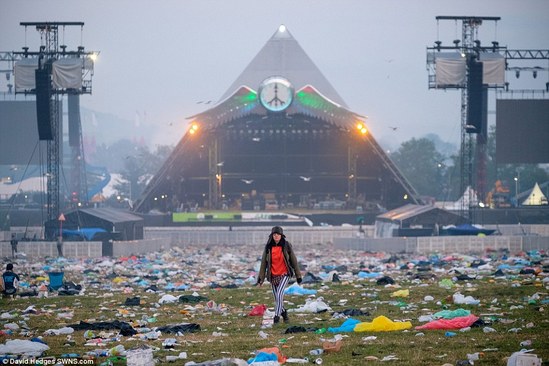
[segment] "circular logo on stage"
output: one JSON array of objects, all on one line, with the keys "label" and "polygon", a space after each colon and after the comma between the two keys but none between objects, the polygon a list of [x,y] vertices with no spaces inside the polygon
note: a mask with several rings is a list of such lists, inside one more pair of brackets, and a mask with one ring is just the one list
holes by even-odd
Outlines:
[{"label": "circular logo on stage", "polygon": [[260,103],[268,110],[274,112],[280,112],[289,107],[293,100],[294,94],[294,90],[292,84],[285,78],[277,76],[266,78],[260,85],[258,93]]}]

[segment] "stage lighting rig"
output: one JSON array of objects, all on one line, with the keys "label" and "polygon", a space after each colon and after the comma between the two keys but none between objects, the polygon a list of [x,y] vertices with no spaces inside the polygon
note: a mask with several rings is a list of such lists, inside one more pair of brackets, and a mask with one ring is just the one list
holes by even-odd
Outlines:
[{"label": "stage lighting rig", "polygon": [[[80,45],[74,51],[68,50],[68,45],[59,45],[59,33],[61,29],[64,39],[65,29],[69,27],[79,27],[83,31],[84,22],[21,22],[20,25],[26,29],[33,26],[40,35],[41,44],[36,52],[25,45],[20,52],[0,52],[0,61],[9,62],[10,73],[14,74],[14,94],[35,95],[36,99],[39,140],[47,141],[47,220],[58,219],[61,207],[60,196],[60,171],[62,139],[62,118],[60,110],[60,97],[67,94],[69,101],[69,115],[71,105],[79,107],[79,95],[92,93],[92,81],[94,61],[99,52],[86,52],[84,46]],[[77,117],[72,124],[69,117],[69,146],[71,146],[73,159],[71,187],[66,187],[68,191],[77,193],[78,203],[88,202],[82,146],[81,125],[78,109]]]},{"label": "stage lighting rig", "polygon": [[[496,40],[492,41],[490,46],[484,48],[481,41],[478,37],[478,29],[485,21],[498,22],[501,17],[447,16],[436,16],[437,26],[440,21],[447,20],[453,21],[457,25],[460,20],[462,27],[462,39],[453,40],[454,46],[443,46],[442,41],[437,40],[434,47],[427,47],[428,89],[457,89],[461,91],[461,175],[461,193],[466,192],[468,186],[473,187],[482,201],[486,191],[486,177],[487,109],[489,89],[495,90],[499,93],[512,92],[509,88],[509,83],[505,77],[505,71],[514,71],[516,79],[520,77],[521,71],[531,71],[534,79],[548,68],[536,67],[509,67],[509,60],[549,60],[549,50],[509,50]],[[471,222],[470,207],[461,207],[461,214]],[[475,149],[475,160],[476,166],[473,170],[473,149]],[[476,171],[476,180],[473,185],[473,171]],[[476,143],[474,146],[472,134],[476,134]],[[549,81],[545,86],[549,92]]]}]

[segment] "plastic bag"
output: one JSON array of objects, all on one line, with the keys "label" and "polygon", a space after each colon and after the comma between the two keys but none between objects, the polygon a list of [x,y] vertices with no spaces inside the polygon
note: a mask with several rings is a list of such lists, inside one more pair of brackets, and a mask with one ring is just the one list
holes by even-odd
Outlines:
[{"label": "plastic bag", "polygon": [[453,319],[443,319],[435,320],[423,325],[415,327],[416,330],[429,329],[459,329],[469,327],[479,319],[476,315],[469,315],[468,316],[452,318]]},{"label": "plastic bag", "polygon": [[394,322],[384,316],[379,316],[374,318],[372,322],[362,322],[356,325],[354,329],[355,332],[376,331],[394,331],[399,330],[410,329],[412,326],[411,322],[408,321],[404,322]]},{"label": "plastic bag", "polygon": [[253,308],[248,315],[249,316],[263,316],[267,308],[268,307],[264,304],[260,304],[262,305],[258,305]]}]

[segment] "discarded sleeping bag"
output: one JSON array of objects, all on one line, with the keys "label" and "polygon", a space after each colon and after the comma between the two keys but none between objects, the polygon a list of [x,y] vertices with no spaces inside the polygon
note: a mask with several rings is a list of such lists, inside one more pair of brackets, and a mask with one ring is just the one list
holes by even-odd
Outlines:
[{"label": "discarded sleeping bag", "polygon": [[416,326],[415,330],[432,329],[459,329],[469,327],[479,319],[477,316],[473,315],[467,315],[469,316],[457,317],[450,319],[441,319],[435,320],[420,326]]},{"label": "discarded sleeping bag", "polygon": [[361,332],[372,331],[370,332],[379,331],[393,331],[409,329],[413,326],[410,321],[402,322],[394,322],[384,316],[379,316],[374,318],[372,322],[362,322],[356,325],[354,329],[355,332]]}]

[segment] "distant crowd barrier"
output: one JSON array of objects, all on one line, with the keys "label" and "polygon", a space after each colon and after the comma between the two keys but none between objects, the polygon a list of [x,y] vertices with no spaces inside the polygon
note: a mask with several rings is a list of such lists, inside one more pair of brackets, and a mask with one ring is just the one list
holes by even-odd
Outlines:
[{"label": "distant crowd barrier", "polygon": [[[535,250],[549,250],[549,225],[531,225],[527,226],[510,225],[497,228],[502,235],[493,235],[484,237],[474,236],[448,236],[373,238],[373,226],[363,226],[360,233],[358,226],[318,227],[285,227],[284,231],[290,241],[295,245],[331,244],[340,249],[377,252],[381,251],[393,253],[454,253],[483,252],[489,249],[496,250],[505,249],[513,252]],[[107,256],[119,257],[168,250],[173,247],[182,247],[188,245],[213,245],[262,247],[266,243],[271,227],[184,227],[145,227],[145,239],[132,241],[97,242],[91,241],[63,242],[63,256],[69,258],[89,258]],[[18,251],[30,258],[58,257],[57,243],[44,241],[18,241]],[[0,257],[10,258],[12,254],[10,242],[6,240],[0,243]]]},{"label": "distant crowd barrier", "polygon": [[392,253],[412,253],[419,254],[442,253],[448,254],[455,253],[480,253],[490,250],[500,250],[505,249],[512,253],[523,251],[538,250],[549,250],[549,236],[488,236],[484,237],[472,236],[432,236],[434,237],[382,238],[377,239],[369,238],[342,238],[336,239],[334,243],[335,247],[339,249],[377,252],[380,251]]}]

